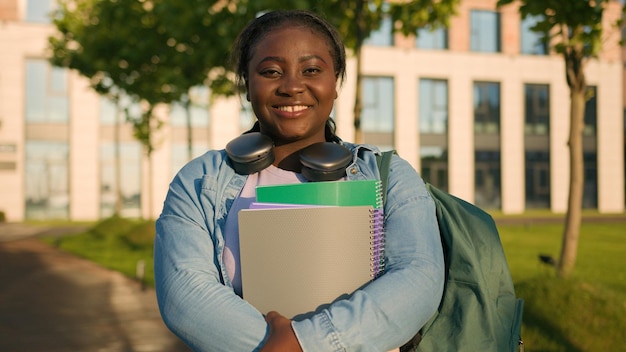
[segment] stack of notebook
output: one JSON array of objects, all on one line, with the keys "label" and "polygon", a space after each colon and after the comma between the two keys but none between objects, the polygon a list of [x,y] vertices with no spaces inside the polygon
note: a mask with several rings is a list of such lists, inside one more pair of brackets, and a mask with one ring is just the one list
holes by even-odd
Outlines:
[{"label": "stack of notebook", "polygon": [[240,253],[243,297],[263,313],[274,310],[288,317],[309,313],[349,294],[383,273],[384,267],[384,240],[382,198],[380,181],[374,180],[355,181],[332,181],[257,187],[257,202],[249,209],[239,211]]}]

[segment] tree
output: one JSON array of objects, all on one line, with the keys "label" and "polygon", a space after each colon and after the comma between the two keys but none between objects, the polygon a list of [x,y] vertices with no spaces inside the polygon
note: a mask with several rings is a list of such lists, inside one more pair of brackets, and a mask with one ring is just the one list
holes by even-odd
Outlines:
[{"label": "tree", "polygon": [[[58,32],[49,37],[52,64],[77,70],[80,74],[90,79],[91,85],[98,93],[109,96],[119,104],[122,97],[129,96],[144,108],[140,116],[132,116],[125,108],[127,121],[133,123],[134,135],[142,145],[149,162],[149,180],[152,179],[151,155],[155,147],[152,132],[161,126],[161,122],[154,117],[153,112],[155,105],[179,99],[181,93],[171,88],[167,81],[178,74],[169,66],[160,63],[163,58],[176,49],[166,45],[168,37],[161,29],[159,19],[154,15],[152,2],[135,1],[95,0],[60,0],[52,20]],[[148,204],[152,205],[151,197],[152,187],[148,185]]]},{"label": "tree", "polygon": [[171,51],[169,56],[164,58],[162,64],[169,66],[174,74],[166,80],[170,88],[180,92],[180,104],[184,109],[186,114],[188,158],[192,158],[192,143],[191,108],[193,95],[191,90],[201,85],[209,86],[212,95],[230,95],[235,93],[233,84],[227,77],[228,53],[237,32],[244,25],[247,20],[246,16],[234,16],[235,11],[230,2],[221,0],[208,1],[204,0],[189,1],[167,0],[154,0],[154,13],[159,19],[161,31],[167,35],[167,45],[175,49]]},{"label": "tree", "polygon": [[57,9],[53,18],[53,22],[58,32],[49,38],[49,48],[51,52],[50,61],[52,65],[75,69],[82,75],[91,79],[91,86],[100,94],[108,97],[115,105],[114,147],[115,163],[115,192],[114,214],[119,215],[122,209],[120,154],[119,136],[121,125],[120,116],[125,109],[122,102],[125,93],[119,89],[115,88],[112,81],[98,73],[102,65],[99,61],[104,57],[100,55],[105,51],[104,47],[93,50],[83,50],[78,43],[88,48],[93,48],[100,38],[86,28],[90,25],[90,13],[94,1],[81,1],[75,2],[59,1]]},{"label": "tree", "polygon": [[520,4],[519,10],[523,19],[531,15],[539,20],[532,30],[544,35],[544,42],[563,58],[565,63],[565,78],[570,91],[570,124],[568,145],[570,154],[570,175],[568,204],[565,220],[560,257],[557,264],[557,276],[566,277],[570,275],[575,265],[581,221],[584,179],[583,138],[584,119],[587,88],[585,69],[587,62],[596,57],[602,48],[603,34],[603,16],[607,7],[616,1],[608,0],[580,0],[558,1],[534,0],[498,0],[498,6],[504,6],[515,2]]},{"label": "tree", "polygon": [[59,9],[53,19],[58,32],[49,38],[53,64],[75,69],[82,75],[89,78],[94,89],[101,94],[111,94],[115,101],[120,101],[119,96],[127,95],[143,103],[144,113],[140,117],[126,116],[133,124],[136,137],[142,144],[149,159],[154,148],[153,131],[162,124],[151,115],[155,104],[188,100],[189,89],[203,82],[211,86],[212,94],[228,95],[234,93],[227,53],[241,28],[258,14],[268,10],[288,8],[308,9],[321,14],[337,27],[357,59],[357,91],[354,110],[355,140],[361,141],[360,117],[361,113],[361,48],[366,38],[380,26],[382,18],[389,17],[395,23],[394,30],[408,35],[416,32],[418,28],[445,25],[460,0],[431,0],[388,2],[381,0],[323,1],[249,0],[200,0],[180,1],[174,0],[130,1],[108,0],[59,0]]},{"label": "tree", "polygon": [[[140,141],[148,158],[151,176],[152,165],[150,156],[156,145],[153,134],[163,124],[152,115],[154,107],[159,104],[180,101],[187,112],[189,158],[192,146],[190,112],[190,90],[200,85],[208,85],[214,94],[233,94],[232,83],[227,77],[227,53],[238,31],[248,19],[235,13],[230,1],[216,0],[212,1],[202,0],[189,1],[163,0],[144,1],[140,0],[119,1],[115,0],[60,0],[58,10],[52,20],[58,31],[49,38],[52,64],[78,70],[80,74],[90,79],[92,87],[100,94],[107,95],[119,104],[121,97],[129,96],[143,107],[143,113],[136,117],[126,113],[126,120],[133,124],[135,137]],[[148,185],[150,197],[152,187]],[[130,110],[118,107],[125,112]],[[146,203],[153,204],[150,198]]]}]

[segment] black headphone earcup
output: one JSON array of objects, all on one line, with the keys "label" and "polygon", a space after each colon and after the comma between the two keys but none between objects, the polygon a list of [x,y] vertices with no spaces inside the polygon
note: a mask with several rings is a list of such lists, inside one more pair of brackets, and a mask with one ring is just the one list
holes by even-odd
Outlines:
[{"label": "black headphone earcup", "polygon": [[225,148],[234,169],[237,173],[246,175],[258,172],[266,168],[274,162],[273,141],[268,137],[258,132],[250,132],[242,135],[229,142]]},{"label": "black headphone earcup", "polygon": [[300,152],[300,161],[302,165],[302,175],[310,181],[335,181],[345,176],[345,170],[352,161],[352,154],[350,150],[342,145],[336,143],[326,142],[321,142],[310,145]]}]

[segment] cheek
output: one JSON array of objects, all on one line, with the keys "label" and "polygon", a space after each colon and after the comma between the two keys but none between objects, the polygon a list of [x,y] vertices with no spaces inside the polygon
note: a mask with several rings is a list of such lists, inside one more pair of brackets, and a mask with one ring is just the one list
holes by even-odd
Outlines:
[{"label": "cheek", "polygon": [[247,87],[247,96],[248,100],[252,103],[256,103],[261,99],[263,99],[264,92],[266,92],[268,87],[264,87],[256,82],[254,81],[250,81]]},{"label": "cheek", "polygon": [[323,87],[324,88],[320,90],[321,93],[325,98],[330,103],[334,104],[334,100],[336,100],[338,96],[338,94],[335,86],[329,86],[331,85]]},{"label": "cheek", "polygon": [[338,98],[338,92],[337,88],[336,81],[331,81],[333,82],[327,82],[323,87],[319,87],[325,91],[325,96],[329,98],[330,99],[334,100]]}]

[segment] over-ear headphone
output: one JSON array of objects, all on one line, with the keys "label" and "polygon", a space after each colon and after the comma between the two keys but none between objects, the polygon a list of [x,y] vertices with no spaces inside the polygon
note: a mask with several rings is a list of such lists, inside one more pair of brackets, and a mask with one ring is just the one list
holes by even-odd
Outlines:
[{"label": "over-ear headphone", "polygon": [[[300,151],[300,162],[302,166],[302,175],[310,181],[332,181],[337,180],[345,176],[345,170],[352,160],[352,155],[349,149],[338,143],[326,142],[319,142],[311,145]],[[273,141],[268,137],[258,132],[250,132],[242,135],[229,142],[225,149],[233,167],[237,173],[246,175],[258,172],[266,168],[274,162]]]}]

